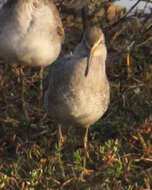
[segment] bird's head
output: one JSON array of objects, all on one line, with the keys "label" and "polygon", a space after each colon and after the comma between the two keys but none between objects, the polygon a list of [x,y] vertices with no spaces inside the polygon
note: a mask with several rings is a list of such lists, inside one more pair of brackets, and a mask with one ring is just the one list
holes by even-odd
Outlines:
[{"label": "bird's head", "polygon": [[83,41],[87,49],[89,49],[88,63],[87,68],[85,75],[86,76],[87,76],[89,71],[90,65],[92,61],[92,57],[94,56],[97,49],[99,45],[103,44],[104,45],[105,45],[105,41],[103,32],[102,31],[99,27],[93,26],[95,27],[92,27],[85,32],[83,37]]}]

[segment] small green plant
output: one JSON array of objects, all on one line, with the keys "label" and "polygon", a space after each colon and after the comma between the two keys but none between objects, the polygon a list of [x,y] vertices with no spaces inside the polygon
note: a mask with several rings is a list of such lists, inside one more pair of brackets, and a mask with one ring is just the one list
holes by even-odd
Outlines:
[{"label": "small green plant", "polygon": [[33,170],[29,172],[30,176],[29,180],[27,184],[33,187],[37,185],[38,184],[39,172],[38,170],[34,169]]},{"label": "small green plant", "polygon": [[62,155],[62,151],[63,147],[61,143],[59,143],[55,145],[55,156],[59,159],[61,159]]},{"label": "small green plant", "polygon": [[0,189],[4,188],[5,186],[6,181],[7,183],[8,177],[8,176],[1,173],[0,174]]},{"label": "small green plant", "polygon": [[62,179],[63,178],[65,178],[64,164],[62,160],[62,153],[63,147],[61,143],[57,143],[59,144],[56,144],[55,149],[55,155],[57,158],[59,165],[59,166],[61,170]]},{"label": "small green plant", "polygon": [[103,146],[99,146],[99,150],[100,154],[102,154],[103,155],[108,153],[109,152],[114,153],[118,153],[119,151],[119,144],[117,138],[116,140],[110,139],[108,141],[107,140]]},{"label": "small green plant", "polygon": [[132,189],[131,185],[128,185],[126,186],[121,190],[132,190]]},{"label": "small green plant", "polygon": [[81,172],[83,168],[82,167],[82,163],[83,159],[80,151],[76,151],[75,153],[74,151],[74,161],[75,169],[79,172]]},{"label": "small green plant", "polygon": [[109,167],[107,171],[107,174],[108,178],[112,179],[115,178],[119,178],[121,175],[123,167],[122,161],[120,160],[118,160],[117,163],[112,165],[112,167]]}]

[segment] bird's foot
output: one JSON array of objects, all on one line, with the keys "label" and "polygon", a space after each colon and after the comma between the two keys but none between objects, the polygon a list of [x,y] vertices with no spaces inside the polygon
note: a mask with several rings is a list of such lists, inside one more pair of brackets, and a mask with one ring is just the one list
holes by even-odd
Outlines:
[{"label": "bird's foot", "polygon": [[78,179],[78,181],[85,182],[86,181],[84,177],[87,176],[89,176],[93,174],[94,172],[94,170],[90,170],[85,168],[83,168],[83,170],[80,175]]},{"label": "bird's foot", "polygon": [[65,134],[64,136],[60,136],[59,142],[60,144],[64,144],[66,142],[67,138],[67,136]]},{"label": "bird's foot", "polygon": [[58,127],[59,141],[59,143],[63,145],[66,141],[67,139],[67,135],[63,135],[60,124]]},{"label": "bird's foot", "polygon": [[91,175],[94,171],[95,170],[91,170],[84,168],[83,169],[83,174],[86,175]]}]

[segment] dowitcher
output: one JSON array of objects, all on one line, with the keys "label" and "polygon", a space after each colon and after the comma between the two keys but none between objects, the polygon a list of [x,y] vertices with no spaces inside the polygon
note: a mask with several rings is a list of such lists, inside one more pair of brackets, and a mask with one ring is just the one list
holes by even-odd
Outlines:
[{"label": "dowitcher", "polygon": [[[3,6],[0,10],[0,58],[11,64],[16,63],[20,63],[21,67],[26,66],[41,66],[40,77],[40,87],[42,93],[42,88],[43,68],[56,60],[61,50],[61,45],[64,39],[64,31],[58,10],[56,8],[52,0],[8,0]],[[22,98],[24,103],[24,92],[22,92]],[[22,91],[24,91],[23,88],[22,86]],[[23,70],[21,69],[21,74]]]},{"label": "dowitcher", "polygon": [[86,171],[86,161],[88,153],[87,148],[88,131],[89,127],[102,117],[108,107],[109,102],[110,90],[109,83],[107,77],[105,68],[105,64],[107,53],[105,42],[104,35],[101,29],[97,27],[92,27],[85,32],[82,40],[75,50],[72,55],[63,57],[52,66],[49,75],[49,83],[48,88],[45,93],[44,100],[44,105],[47,111],[49,116],[54,119],[59,123],[59,131],[61,131],[60,125],[72,126],[76,127],[81,126],[85,128],[84,143],[84,158],[83,163],[84,171]]}]

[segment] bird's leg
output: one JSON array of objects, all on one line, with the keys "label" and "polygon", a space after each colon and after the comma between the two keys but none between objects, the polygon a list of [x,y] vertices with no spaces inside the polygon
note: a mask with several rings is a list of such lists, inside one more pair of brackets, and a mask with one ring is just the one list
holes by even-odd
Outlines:
[{"label": "bird's leg", "polygon": [[58,128],[58,141],[60,144],[64,144],[66,142],[67,138],[67,137],[69,134],[72,128],[72,126],[68,127],[61,126],[59,123]]},{"label": "bird's leg", "polygon": [[83,164],[83,168],[85,171],[86,167],[86,163],[88,155],[87,145],[88,137],[88,126],[85,130],[85,133],[83,141],[84,143],[84,153]]},{"label": "bird's leg", "polygon": [[[60,123],[58,126],[58,135],[59,133],[58,146],[61,147],[62,147],[63,143],[63,137]],[[58,153],[58,159],[61,171],[61,172],[63,179],[65,178],[65,174],[63,162],[61,158],[61,152],[60,153],[59,155]],[[59,150],[61,151],[61,149]]]},{"label": "bird's leg", "polygon": [[58,128],[59,140],[58,138],[59,142],[58,140],[59,144],[63,144],[65,142],[66,138],[67,137],[64,137],[62,132],[61,125],[59,123]]},{"label": "bird's leg", "polygon": [[88,175],[90,175],[93,171],[94,170],[90,170],[86,169],[86,166],[87,158],[89,158],[89,155],[87,147],[88,141],[88,132],[89,126],[87,126],[85,130],[85,133],[83,141],[84,143],[84,151],[83,166],[83,174]]},{"label": "bird's leg", "polygon": [[25,85],[24,81],[25,83],[24,78],[24,74],[22,66],[21,65],[19,69],[20,75],[21,89],[21,96],[22,108],[26,119],[29,120],[29,116],[26,108],[26,104],[24,99]]},{"label": "bird's leg", "polygon": [[41,66],[39,75],[40,81],[40,96],[39,100],[41,103],[41,100],[43,96],[43,74],[44,68],[45,67]]}]

